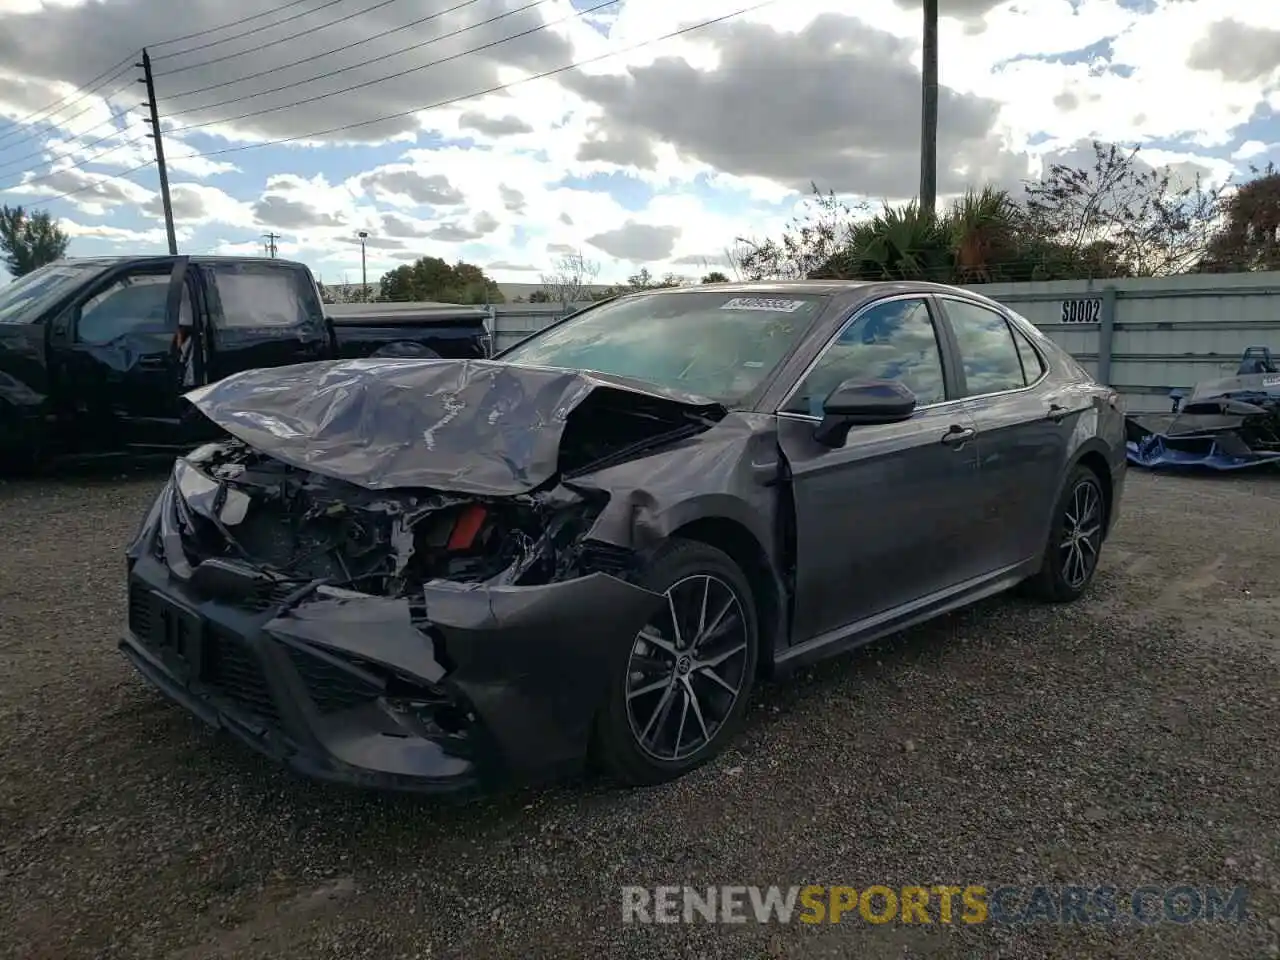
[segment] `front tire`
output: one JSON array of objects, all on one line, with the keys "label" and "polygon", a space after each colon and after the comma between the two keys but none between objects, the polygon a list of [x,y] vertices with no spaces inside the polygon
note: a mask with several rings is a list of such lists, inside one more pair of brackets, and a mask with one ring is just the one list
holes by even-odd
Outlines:
[{"label": "front tire", "polygon": [[722,551],[704,543],[676,538],[659,549],[638,580],[638,585],[668,598],[617,659],[604,706],[597,721],[594,751],[597,760],[612,776],[629,785],[652,785],[677,778],[715,757],[739,729],[754,682],[758,657],[758,624],[751,584],[736,563]]},{"label": "front tire", "polygon": [[1084,594],[1092,581],[1099,561],[1106,520],[1106,504],[1101,482],[1096,473],[1087,467],[1077,466],[1073,471],[1055,509],[1055,514],[1041,568],[1026,584],[1029,594],[1042,601],[1059,603],[1074,601]]}]

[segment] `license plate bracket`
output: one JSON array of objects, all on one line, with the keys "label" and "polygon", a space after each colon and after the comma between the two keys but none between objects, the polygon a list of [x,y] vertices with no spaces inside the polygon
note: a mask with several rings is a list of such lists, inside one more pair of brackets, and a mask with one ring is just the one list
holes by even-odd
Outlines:
[{"label": "license plate bracket", "polygon": [[157,654],[177,679],[184,683],[201,680],[206,672],[205,620],[198,612],[177,603],[158,593],[153,592],[152,597],[155,627],[152,635]]}]

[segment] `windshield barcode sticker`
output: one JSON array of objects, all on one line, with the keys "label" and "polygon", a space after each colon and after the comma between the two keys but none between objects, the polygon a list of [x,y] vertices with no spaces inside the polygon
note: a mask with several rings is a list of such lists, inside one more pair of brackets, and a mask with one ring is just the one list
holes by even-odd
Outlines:
[{"label": "windshield barcode sticker", "polygon": [[768,311],[773,312],[792,313],[803,306],[806,301],[763,298],[734,298],[724,303],[720,309],[729,310]]}]

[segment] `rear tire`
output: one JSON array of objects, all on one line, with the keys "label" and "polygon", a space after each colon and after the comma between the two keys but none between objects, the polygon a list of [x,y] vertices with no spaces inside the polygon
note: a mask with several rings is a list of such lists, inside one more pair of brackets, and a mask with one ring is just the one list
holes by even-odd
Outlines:
[{"label": "rear tire", "polygon": [[675,779],[714,758],[739,729],[754,684],[758,655],[758,626],[754,599],[749,580],[726,553],[702,542],[674,538],[658,550],[637,581],[639,585],[668,597],[668,602],[616,658],[603,708],[597,718],[593,748],[594,759],[608,773],[629,786],[652,785]]},{"label": "rear tire", "polygon": [[1073,470],[1055,509],[1054,517],[1040,570],[1024,584],[1027,593],[1044,602],[1062,603],[1075,601],[1086,592],[1093,579],[1099,561],[1106,521],[1106,505],[1101,482],[1096,473],[1087,467],[1078,466]]}]

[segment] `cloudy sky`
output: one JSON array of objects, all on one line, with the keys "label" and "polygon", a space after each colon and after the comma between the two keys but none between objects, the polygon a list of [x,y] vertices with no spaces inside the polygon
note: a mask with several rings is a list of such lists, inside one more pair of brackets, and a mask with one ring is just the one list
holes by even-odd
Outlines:
[{"label": "cloudy sky", "polygon": [[[370,277],[424,254],[478,263],[503,282],[536,282],[562,252],[577,249],[601,264],[601,282],[620,280],[640,267],[692,275],[718,266],[734,236],[775,234],[813,182],[841,193],[896,200],[912,196],[918,171],[920,27],[919,0],[777,0],[741,14],[754,0],[214,0],[0,0],[0,203],[46,207],[65,221],[73,255],[166,251],[156,173],[140,103],[146,98],[133,65],[144,43],[153,60],[181,252],[259,253],[264,232],[276,232],[281,255],[305,260],[326,282],[359,281],[358,230],[368,231]],[[989,181],[1014,187],[1048,159],[1078,157],[1087,138],[1140,144],[1151,161],[1198,165],[1217,179],[1280,158],[1280,4],[1246,0],[942,0],[939,193]],[[715,18],[725,19],[666,40],[653,40]]]}]

